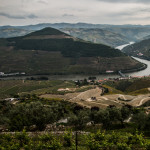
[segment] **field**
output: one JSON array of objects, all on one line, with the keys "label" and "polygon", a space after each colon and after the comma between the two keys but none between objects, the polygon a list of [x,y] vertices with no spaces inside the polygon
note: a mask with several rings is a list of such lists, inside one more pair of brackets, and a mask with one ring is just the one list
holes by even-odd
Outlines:
[{"label": "field", "polygon": [[136,78],[117,81],[109,81],[104,84],[105,86],[106,87],[110,89],[110,93],[107,94],[116,94],[118,91],[118,95],[119,93],[122,94],[136,95],[143,94],[148,94],[150,93],[149,89],[150,85],[150,78],[148,77],[144,77],[146,78],[136,79]]},{"label": "field", "polygon": [[56,80],[50,81],[48,80],[44,81],[20,80],[3,80],[5,81],[0,81],[0,98],[6,98],[15,95],[33,94],[37,94],[37,95],[49,93],[54,94],[63,94],[63,92],[56,91],[60,88],[64,88],[66,87],[71,88],[75,87],[75,84],[73,82],[69,81],[59,81],[61,80],[54,81]]},{"label": "field", "polygon": [[48,133],[40,133],[40,132],[35,134],[33,133],[27,133],[24,131],[19,133],[19,132],[12,134],[2,134],[0,135],[1,139],[1,144],[0,148],[7,149],[12,149],[10,148],[16,149],[20,149],[41,150],[46,150],[50,149],[57,150],[76,150],[74,149],[83,150],[94,150],[103,149],[120,150],[125,149],[148,150],[150,145],[150,141],[149,139],[145,139],[143,135],[137,132],[133,134],[125,132],[126,133],[116,132],[112,132],[106,133],[103,131],[98,130],[98,131],[94,133],[84,132],[76,132],[68,131],[62,132],[56,133],[58,132]]},{"label": "field", "polygon": [[[82,86],[78,86],[72,81],[50,80],[1,80],[0,83],[0,97],[1,99],[19,96],[30,95],[35,95],[41,97],[39,98],[43,98],[51,100],[51,99],[64,100],[69,101],[73,103],[77,103],[82,106],[85,106],[89,108],[94,107],[96,106],[101,108],[105,108],[111,105],[114,105],[118,107],[121,107],[126,104],[133,106],[140,106],[149,101],[150,101],[149,78],[145,79],[136,79],[117,81],[108,81],[99,86],[97,83],[95,85],[89,84]],[[108,92],[103,92],[103,88],[108,90]]]}]

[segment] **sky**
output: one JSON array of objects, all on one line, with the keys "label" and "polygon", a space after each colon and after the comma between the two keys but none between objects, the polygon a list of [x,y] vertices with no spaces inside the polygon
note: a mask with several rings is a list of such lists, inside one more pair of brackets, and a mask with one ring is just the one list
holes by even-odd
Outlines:
[{"label": "sky", "polygon": [[72,23],[76,23],[80,22],[96,24],[116,24],[120,25],[125,24],[141,24],[143,25],[150,24],[150,0],[0,0],[0,26],[5,25],[25,25],[43,23],[58,23],[63,22]]}]

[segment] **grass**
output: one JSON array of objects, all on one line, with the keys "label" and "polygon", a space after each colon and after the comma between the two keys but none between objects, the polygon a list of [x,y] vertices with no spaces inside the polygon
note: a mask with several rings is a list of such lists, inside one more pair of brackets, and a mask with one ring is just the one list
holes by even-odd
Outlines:
[{"label": "grass", "polygon": [[[93,87],[94,86],[90,85],[79,87],[77,87],[73,81],[69,81],[55,80],[45,80],[41,81],[33,80],[0,80],[0,98],[3,98],[12,97],[15,95],[21,95],[19,96],[28,95],[26,94],[35,95],[33,94],[40,96],[40,95],[49,94],[54,94],[63,95],[67,93],[79,92],[83,92],[93,88]],[[71,88],[74,90],[72,91],[59,91],[57,90],[61,88],[63,89],[67,88]],[[52,98],[47,98],[50,100],[55,100]],[[61,100],[61,98],[56,99],[59,100]]]},{"label": "grass", "polygon": [[123,94],[123,92],[112,87],[107,85],[103,85],[103,87],[108,88],[108,91],[110,92],[106,93],[104,94],[106,95],[119,94]]},{"label": "grass", "polygon": [[146,88],[138,90],[131,92],[130,92],[127,94],[134,95],[147,94],[149,94],[150,92],[147,88]]},{"label": "grass", "polygon": [[125,80],[117,81],[113,82],[115,81],[110,81],[106,82],[103,86],[109,89],[109,92],[105,94],[121,94],[136,95],[145,94],[149,94],[150,92],[148,89],[150,86],[150,78],[143,78],[141,79],[135,79]]}]

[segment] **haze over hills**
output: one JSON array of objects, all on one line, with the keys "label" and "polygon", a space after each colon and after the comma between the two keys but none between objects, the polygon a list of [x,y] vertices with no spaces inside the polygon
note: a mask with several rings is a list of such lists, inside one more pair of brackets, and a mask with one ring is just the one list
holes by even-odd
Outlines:
[{"label": "haze over hills", "polygon": [[14,27],[11,28],[7,27],[9,28],[4,28],[0,29],[0,38],[6,38],[11,37],[22,36],[27,34],[33,32],[32,30],[28,30],[17,28],[12,28]]},{"label": "haze over hills", "polygon": [[[24,33],[29,33],[38,30],[40,30],[46,27],[50,27],[54,28],[59,29],[66,32],[71,34],[73,36],[86,40],[93,42],[100,43],[114,47],[121,46],[119,45],[130,43],[128,42],[135,41],[133,42],[139,41],[145,37],[150,35],[150,26],[148,25],[142,26],[144,25],[117,25],[99,24],[95,24],[79,23],[75,24],[65,23],[56,23],[52,24],[48,23],[45,23],[41,24],[32,25],[22,26],[1,26],[0,29],[0,37],[4,38],[7,37],[14,37],[15,34],[10,30],[16,30],[16,36],[22,36],[26,34]],[[26,31],[24,32],[22,31],[22,30]],[[96,41],[95,39],[96,37]]]},{"label": "haze over hills", "polygon": [[6,28],[10,27],[8,28],[12,27],[24,29],[29,30],[39,30],[47,27],[51,27],[59,29],[62,28],[102,28],[100,29],[105,28],[150,28],[150,25],[134,25],[130,24],[124,25],[120,25],[104,24],[92,24],[88,23],[90,24],[86,23],[41,23],[39,24],[32,25],[18,26],[13,26],[7,25],[9,26],[0,26],[0,28]]},{"label": "haze over hills", "polygon": [[128,46],[123,49],[124,52],[131,56],[132,55],[133,56],[140,57],[145,59],[150,60],[150,39],[145,39],[147,40],[143,40],[134,44]]},{"label": "haze over hills", "polygon": [[105,45],[99,44],[94,44],[90,42],[86,42],[77,38],[75,38],[58,30],[51,28],[47,28],[31,33],[25,36],[13,38],[1,39],[0,42],[0,68],[1,72],[25,72],[30,75],[37,74],[93,74],[106,73],[107,70],[111,70],[115,72],[119,70],[128,71],[133,71],[133,69],[143,69],[144,65],[135,60],[130,57],[126,56],[125,54],[118,50]]},{"label": "haze over hills", "polygon": [[86,41],[90,41],[94,43],[99,43],[107,45],[114,47],[117,47],[118,45],[122,45],[130,42],[129,41],[125,36],[124,36],[120,34],[112,32],[107,30],[102,29],[84,28],[66,28],[64,29],[60,29],[60,30],[73,36],[84,40]]},{"label": "haze over hills", "polygon": [[139,26],[135,27],[137,26],[131,26],[127,27],[121,26],[123,27],[114,27],[110,28],[112,27],[106,28],[106,29],[115,33],[121,34],[121,35],[125,36],[128,40],[133,41],[135,42],[140,40],[145,37],[150,35],[150,27],[148,26]]}]

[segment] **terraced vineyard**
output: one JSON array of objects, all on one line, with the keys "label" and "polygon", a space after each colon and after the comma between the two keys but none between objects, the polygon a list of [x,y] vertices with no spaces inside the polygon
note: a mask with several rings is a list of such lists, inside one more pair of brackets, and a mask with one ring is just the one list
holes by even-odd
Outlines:
[{"label": "terraced vineyard", "polygon": [[73,82],[63,81],[57,80],[56,82],[55,80],[51,81],[39,81],[23,80],[7,80],[5,81],[0,81],[0,98],[4,98],[12,96],[16,94],[37,94],[54,93],[60,93],[62,94],[64,92],[58,92],[57,90],[60,88],[70,87],[75,87],[75,84]]}]

